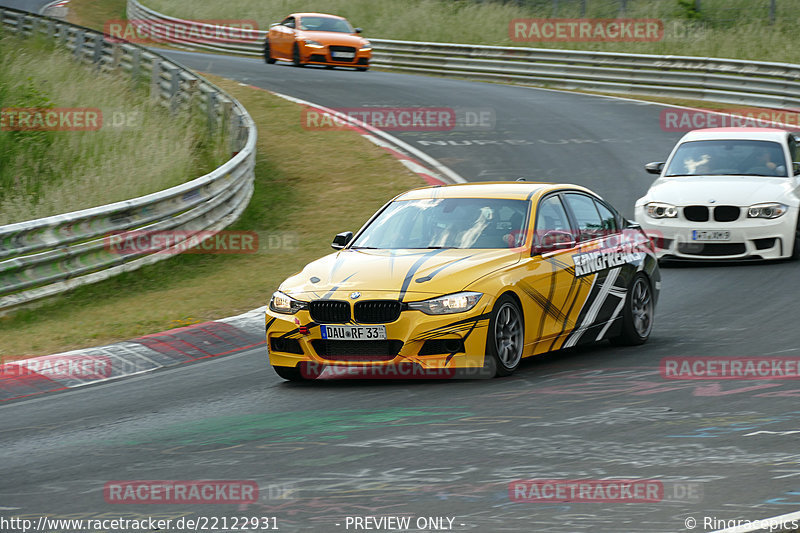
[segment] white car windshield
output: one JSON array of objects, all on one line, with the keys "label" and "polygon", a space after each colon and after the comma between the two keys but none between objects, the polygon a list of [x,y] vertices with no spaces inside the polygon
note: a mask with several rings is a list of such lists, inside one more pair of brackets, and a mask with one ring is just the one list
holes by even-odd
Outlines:
[{"label": "white car windshield", "polygon": [[525,222],[528,217],[528,200],[468,198],[434,199],[395,201],[385,208],[354,241],[352,248],[399,249],[425,249],[448,248],[473,249],[506,248],[521,246],[525,239]]},{"label": "white car windshield", "polygon": [[787,177],[788,173],[782,145],[776,142],[751,140],[709,140],[705,141],[691,141],[680,144],[664,176],[721,175],[742,175]]}]

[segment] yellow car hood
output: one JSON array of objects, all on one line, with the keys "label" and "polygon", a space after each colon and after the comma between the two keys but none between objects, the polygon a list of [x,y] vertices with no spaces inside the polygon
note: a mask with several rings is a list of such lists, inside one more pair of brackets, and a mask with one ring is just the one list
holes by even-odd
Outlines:
[{"label": "yellow car hood", "polygon": [[301,299],[332,297],[337,291],[381,292],[385,298],[398,298],[402,300],[414,300],[414,295],[449,294],[463,290],[474,281],[492,272],[519,262],[521,255],[520,249],[457,249],[401,250],[346,249],[324,257],[309,264],[299,273],[286,280],[279,290]]}]

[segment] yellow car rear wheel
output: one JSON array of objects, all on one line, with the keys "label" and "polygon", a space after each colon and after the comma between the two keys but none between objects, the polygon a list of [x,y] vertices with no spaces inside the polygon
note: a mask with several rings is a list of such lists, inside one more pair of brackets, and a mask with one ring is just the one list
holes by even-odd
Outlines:
[{"label": "yellow car rear wheel", "polygon": [[630,284],[624,305],[622,317],[622,332],[617,336],[609,339],[613,345],[624,346],[640,345],[647,341],[652,330],[654,310],[654,304],[651,286],[647,276],[639,272]]}]

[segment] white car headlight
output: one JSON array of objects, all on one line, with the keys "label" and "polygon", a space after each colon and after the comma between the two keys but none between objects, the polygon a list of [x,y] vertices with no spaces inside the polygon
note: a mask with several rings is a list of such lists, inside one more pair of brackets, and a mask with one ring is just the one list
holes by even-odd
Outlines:
[{"label": "white car headlight", "polygon": [[360,49],[363,50],[371,50],[372,48],[370,41],[365,40]]},{"label": "white car headlight", "polygon": [[307,39],[306,38],[305,43],[307,46],[318,47],[323,47],[325,46],[317,41],[309,39]]},{"label": "white car headlight", "polygon": [[303,302],[295,299],[277,290],[272,296],[269,305],[270,310],[280,313],[287,314],[294,314],[303,309],[306,309],[308,305],[307,302]]},{"label": "white car headlight", "polygon": [[482,296],[482,293],[472,292],[462,292],[418,302],[408,302],[408,309],[419,310],[426,314],[433,315],[449,314],[469,311],[476,305]]},{"label": "white car headlight", "polygon": [[674,206],[670,204],[655,202],[650,202],[645,205],[645,209],[648,216],[655,219],[668,218],[676,218],[678,214],[678,209]]},{"label": "white car headlight", "polygon": [[747,218],[760,218],[773,219],[782,216],[789,209],[786,205],[779,203],[765,203],[761,204],[757,204],[749,207],[747,211]]}]

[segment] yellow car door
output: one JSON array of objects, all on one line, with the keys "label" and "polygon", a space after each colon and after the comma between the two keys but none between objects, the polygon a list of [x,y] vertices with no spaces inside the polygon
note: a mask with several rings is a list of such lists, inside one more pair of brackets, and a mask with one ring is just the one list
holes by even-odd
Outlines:
[{"label": "yellow car door", "polygon": [[533,342],[533,353],[541,353],[554,348],[559,339],[575,327],[575,321],[588,290],[583,288],[580,280],[575,277],[572,257],[576,252],[576,235],[559,192],[544,197],[539,201],[534,212],[534,234],[530,260],[525,262],[524,271],[518,286],[528,298],[523,302],[526,325],[526,344]]}]

